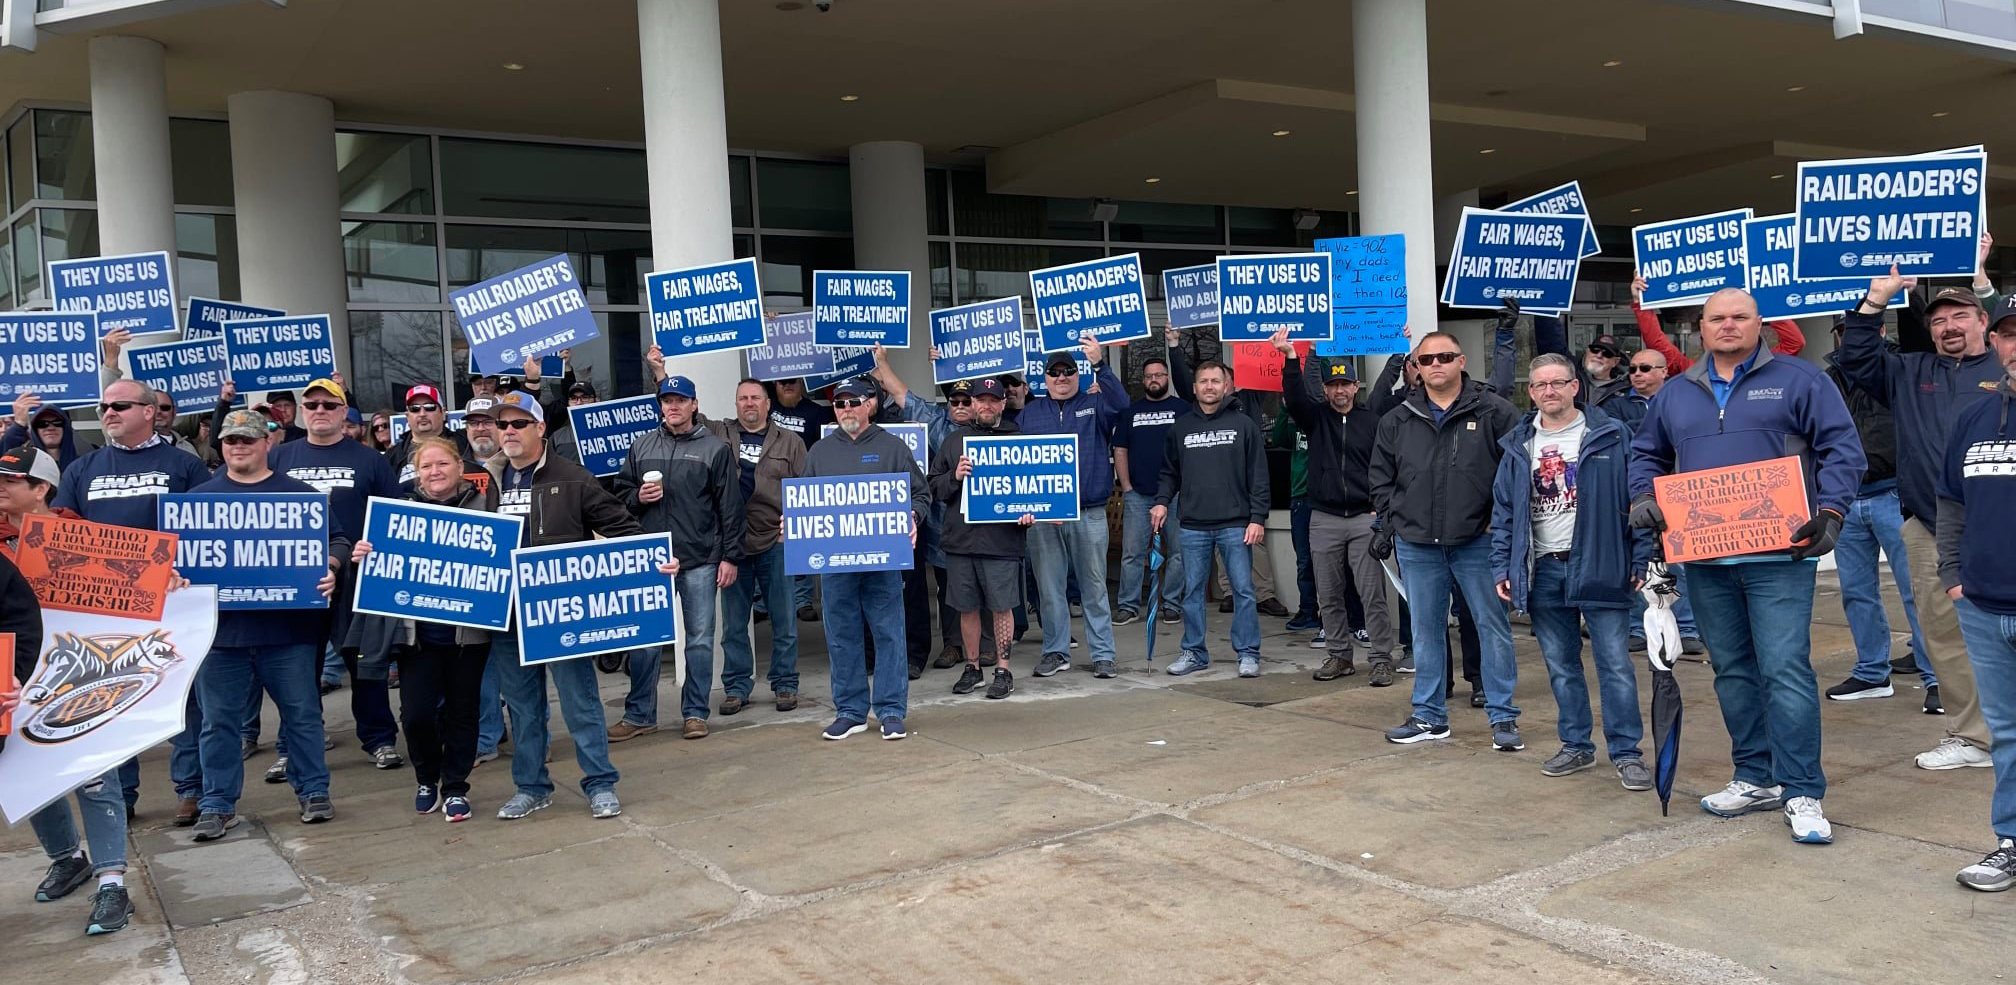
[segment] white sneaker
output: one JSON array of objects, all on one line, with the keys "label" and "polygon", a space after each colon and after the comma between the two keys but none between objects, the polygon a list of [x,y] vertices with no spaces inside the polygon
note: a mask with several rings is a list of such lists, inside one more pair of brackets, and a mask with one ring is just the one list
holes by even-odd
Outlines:
[{"label": "white sneaker", "polygon": [[1784,814],[1786,822],[1791,829],[1794,841],[1807,844],[1832,844],[1831,826],[1824,816],[1820,800],[1808,797],[1793,797],[1785,803]]},{"label": "white sneaker", "polygon": [[1732,780],[1723,790],[1702,798],[1700,804],[1705,811],[1724,817],[1734,817],[1758,810],[1774,808],[1780,805],[1783,794],[1783,786],[1760,787],[1741,780]]},{"label": "white sneaker", "polygon": [[1949,770],[1967,767],[1992,767],[1992,759],[1989,752],[1973,746],[1957,736],[1948,736],[1932,749],[1915,757],[1915,763],[1919,768],[1929,770]]}]

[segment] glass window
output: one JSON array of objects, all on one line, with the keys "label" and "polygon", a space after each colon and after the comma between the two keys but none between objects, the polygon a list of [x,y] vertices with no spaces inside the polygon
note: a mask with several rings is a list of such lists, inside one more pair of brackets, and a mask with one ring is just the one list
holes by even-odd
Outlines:
[{"label": "glass window", "polygon": [[367,413],[377,409],[402,408],[405,389],[420,382],[438,385],[444,382],[443,312],[436,311],[397,312],[353,311],[349,314],[353,372],[349,381],[355,388],[360,408]]},{"label": "glass window", "polygon": [[649,223],[649,208],[645,156],[641,150],[569,146],[462,139],[441,139],[441,159],[443,211],[447,215],[597,222]]},{"label": "glass window", "polygon": [[43,253],[41,260],[44,264],[54,261],[100,256],[96,211],[89,210],[63,209],[39,209],[43,243]]},{"label": "glass window", "polygon": [[949,211],[947,197],[947,172],[941,168],[931,168],[926,170],[927,221],[927,231],[929,235],[949,235]]},{"label": "glass window", "polygon": [[1231,232],[1231,244],[1237,246],[1285,247],[1295,245],[1297,237],[1293,224],[1293,210],[1234,206],[1228,209]]},{"label": "glass window", "polygon": [[229,125],[222,121],[183,119],[170,119],[170,147],[174,204],[230,207],[234,202]]},{"label": "glass window", "polygon": [[340,206],[343,212],[434,214],[432,162],[427,136],[352,132],[338,132],[335,137]]},{"label": "glass window", "polygon": [[[652,392],[648,368],[642,357],[651,343],[643,312],[615,311],[596,313],[601,332],[608,341],[613,368],[607,376],[598,367],[592,382],[598,386],[598,395],[604,399]],[[612,386],[613,390],[605,393],[603,388]]]},{"label": "glass window", "polygon": [[977,171],[959,170],[949,172],[953,193],[953,228],[960,237],[1097,240],[1103,236],[1101,224],[1092,219],[1093,200],[993,194],[986,192],[984,175]]},{"label": "glass window", "polygon": [[432,224],[379,222],[347,222],[343,224],[345,264],[349,301],[373,302],[441,301],[434,228]]},{"label": "glass window", "polygon": [[24,304],[41,292],[41,270],[40,253],[35,214],[31,211],[16,222],[13,231],[13,248],[19,300]]},{"label": "glass window", "polygon": [[[949,243],[929,243],[931,274],[930,280],[931,292],[931,307],[936,308],[950,307],[954,302],[952,293],[951,248]],[[977,298],[973,300],[988,300]]]},{"label": "glass window", "polygon": [[1117,215],[1109,227],[1110,239],[1122,242],[1153,242],[1221,245],[1225,240],[1222,210],[1214,205],[1137,202],[1119,202]]},{"label": "glass window", "polygon": [[26,114],[8,130],[9,181],[8,185],[9,211],[22,206],[32,197],[33,165],[32,113]]},{"label": "glass window", "polygon": [[652,268],[650,235],[644,231],[503,227],[450,225],[446,235],[448,286],[451,291],[502,275],[560,253],[568,254],[590,304],[643,304],[643,280]]},{"label": "glass window", "polygon": [[756,257],[754,236],[745,234],[736,234],[733,238],[734,259]]},{"label": "glass window", "polygon": [[176,267],[176,285],[183,298],[196,297],[233,301],[240,300],[239,263],[234,217],[227,215],[195,214],[177,214],[175,218],[177,262]]},{"label": "glass window", "polygon": [[731,200],[731,222],[734,227],[746,228],[755,226],[753,215],[750,170],[751,160],[748,156],[730,156],[728,165]]},{"label": "glass window", "polygon": [[33,112],[37,169],[37,197],[62,200],[87,201],[96,199],[95,172],[90,116],[84,113],[38,110]]},{"label": "glass window", "polygon": [[762,226],[771,229],[798,229],[837,232],[852,232],[851,191],[848,168],[845,164],[792,160],[760,159],[757,163],[757,186]]},{"label": "glass window", "polygon": [[1150,300],[1162,300],[1161,272],[1165,270],[1211,263],[1221,251],[1148,249],[1133,251],[1116,248],[1115,253],[1137,252],[1141,255],[1147,295]]},{"label": "glass window", "polygon": [[0,310],[12,310],[15,306],[13,255],[11,237],[4,235],[4,227],[0,227]]},{"label": "glass window", "polygon": [[759,280],[766,302],[772,300],[789,305],[808,306],[812,270],[851,270],[854,264],[852,240],[847,238],[803,237],[764,235]]},{"label": "glass window", "polygon": [[1104,252],[1096,247],[1055,247],[1028,245],[961,243],[959,247],[959,266],[955,273],[955,291],[959,298],[976,301],[1013,296],[1030,296],[1028,271],[1097,258]]}]

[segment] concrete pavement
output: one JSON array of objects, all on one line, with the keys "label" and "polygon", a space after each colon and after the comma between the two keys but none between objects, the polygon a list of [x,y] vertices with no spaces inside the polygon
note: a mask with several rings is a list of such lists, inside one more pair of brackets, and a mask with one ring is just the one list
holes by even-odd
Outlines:
[{"label": "concrete pavement", "polygon": [[[172,811],[160,752],[147,758],[142,812],[134,827],[136,924],[110,938],[82,939],[85,897],[36,905],[31,890],[45,863],[26,825],[0,832],[0,966],[9,985],[116,983],[807,982],[1455,982],[1480,978],[1592,982],[1991,982],[2004,974],[2016,897],[1974,894],[1952,883],[1953,873],[1986,851],[1989,770],[1925,773],[1908,762],[1941,734],[1913,680],[1897,677],[1898,697],[1824,707],[1833,847],[1795,846],[1776,813],[1730,821],[1703,815],[1693,800],[1728,780],[1727,744],[1705,664],[1681,668],[1687,711],[1681,780],[1668,818],[1652,794],[1623,792],[1607,764],[1568,778],[1543,778],[1537,765],[1556,748],[1553,704],[1533,641],[1518,625],[1525,752],[1492,752],[1483,712],[1456,700],[1451,741],[1407,748],[1386,744],[1379,733],[1405,717],[1411,678],[1375,691],[1361,674],[1328,684],[1308,678],[1323,654],[1263,616],[1265,677],[1238,680],[1215,611],[1213,668],[1182,680],[1163,675],[1176,635],[1163,631],[1153,667],[1142,660],[1143,627],[1120,628],[1122,677],[1097,682],[1081,650],[1070,672],[1034,680],[1033,640],[1017,648],[1018,692],[1006,702],[948,693],[957,671],[932,670],[913,685],[908,741],[817,739],[829,714],[819,633],[807,633],[805,705],[783,716],[762,702],[694,742],[667,731],[615,746],[624,816],[592,821],[564,738],[555,744],[556,805],[517,823],[493,817],[511,790],[507,758],[476,771],[476,818],[461,826],[411,814],[411,770],[374,771],[346,730],[331,757],[338,819],[319,828],[299,825],[288,788],[251,781],[242,809],[249,821],[221,842],[199,846],[165,822]],[[1823,687],[1842,678],[1853,659],[1835,595],[1816,600],[1815,653]],[[347,690],[327,699],[331,729],[348,729]],[[622,678],[603,677],[612,721],[620,713]]]}]

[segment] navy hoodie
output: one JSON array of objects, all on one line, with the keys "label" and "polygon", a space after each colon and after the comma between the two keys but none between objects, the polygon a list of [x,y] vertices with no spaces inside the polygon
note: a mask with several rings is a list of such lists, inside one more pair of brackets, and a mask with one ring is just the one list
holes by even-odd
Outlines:
[{"label": "navy hoodie", "polygon": [[394,470],[383,455],[355,441],[344,439],[328,446],[319,446],[305,439],[282,443],[271,452],[270,464],[273,469],[329,495],[333,534],[355,539],[361,538],[367,498],[374,496],[393,499],[402,497]]},{"label": "navy hoodie", "polygon": [[[315,665],[319,667],[321,659],[320,641],[327,639],[329,611],[310,609],[245,609],[218,611],[214,647],[268,647],[310,643],[316,643]],[[243,484],[221,469],[215,477],[188,491],[218,494],[317,493],[314,487],[276,471],[260,482]],[[349,539],[338,535],[332,525],[330,557],[348,556]]]},{"label": "navy hoodie", "polygon": [[138,451],[109,445],[84,455],[62,473],[53,507],[71,509],[87,520],[132,528],[152,530],[157,528],[157,501],[160,494],[186,492],[210,480],[211,472],[198,458],[164,441],[158,441]]},{"label": "navy hoodie", "polygon": [[1944,588],[1962,587],[1967,601],[1996,615],[2016,615],[2016,554],[2007,547],[2016,536],[2016,438],[2011,437],[2011,405],[2016,396],[2005,379],[1992,398],[1972,401],[1952,424],[1938,482],[1939,522],[1936,531],[1939,549],[1939,570]]},{"label": "navy hoodie", "polygon": [[1094,394],[1084,389],[1067,400],[1030,399],[1014,421],[1024,435],[1057,435],[1076,434],[1079,439],[1080,506],[1096,506],[1103,509],[1114,488],[1110,441],[1115,426],[1128,406],[1128,394],[1106,360],[1098,364],[1095,379],[1100,392]]},{"label": "navy hoodie", "polygon": [[4,432],[0,432],[0,450],[9,450],[24,445],[32,445],[55,456],[59,469],[66,469],[84,453],[92,450],[88,443],[82,442],[77,436],[69,418],[67,414],[59,416],[62,423],[62,435],[57,448],[42,448],[28,428],[9,420]]}]

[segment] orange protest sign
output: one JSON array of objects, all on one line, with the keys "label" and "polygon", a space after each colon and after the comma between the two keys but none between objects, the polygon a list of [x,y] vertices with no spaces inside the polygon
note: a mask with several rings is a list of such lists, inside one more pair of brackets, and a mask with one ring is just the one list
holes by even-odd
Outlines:
[{"label": "orange protest sign", "polygon": [[1811,516],[1802,463],[1797,456],[1765,461],[1654,478],[1654,492],[1668,526],[1662,541],[1667,562],[1684,562],[1790,550],[1794,534]]},{"label": "orange protest sign", "polygon": [[[13,633],[0,633],[0,689],[14,690],[19,687],[14,672],[16,637]],[[12,710],[0,711],[0,736],[10,735],[12,731]]]},{"label": "orange protest sign", "polygon": [[[1231,363],[1235,377],[1235,386],[1239,389],[1278,393],[1283,392],[1284,356],[1266,342],[1231,342],[1226,345],[1231,351]],[[1293,343],[1298,359],[1307,359],[1312,347],[1310,342]]]},{"label": "orange protest sign", "polygon": [[177,535],[60,517],[52,514],[29,514],[23,518],[16,554],[17,565],[45,608],[160,620],[172,578]]}]

